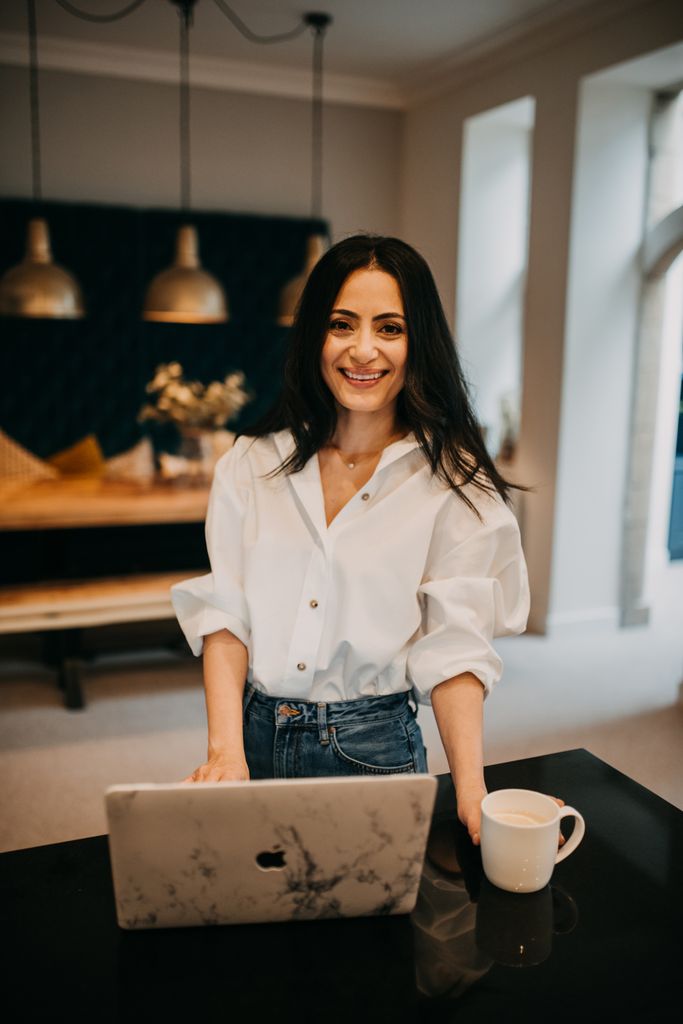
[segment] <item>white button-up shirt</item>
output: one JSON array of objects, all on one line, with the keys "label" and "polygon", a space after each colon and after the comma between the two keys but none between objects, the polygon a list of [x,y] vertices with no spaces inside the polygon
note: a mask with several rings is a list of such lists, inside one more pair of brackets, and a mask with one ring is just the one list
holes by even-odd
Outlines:
[{"label": "white button-up shirt", "polygon": [[501,675],[502,663],[492,644],[493,637],[523,632],[529,609],[528,579],[516,518],[498,495],[491,496],[469,485],[466,492],[481,513],[482,522],[454,492],[434,477],[413,433],[385,448],[370,480],[352,497],[327,527],[318,456],[314,455],[299,473],[264,478],[295,449],[291,432],[285,430],[262,439],[241,436],[217,464],[208,507],[206,533],[211,573],[172,586],[172,601],[180,623],[195,656],[201,653],[204,636],[226,627],[249,648],[248,681],[267,695],[329,702],[415,690],[419,700],[428,704],[433,686],[465,671],[473,672],[488,691]]}]

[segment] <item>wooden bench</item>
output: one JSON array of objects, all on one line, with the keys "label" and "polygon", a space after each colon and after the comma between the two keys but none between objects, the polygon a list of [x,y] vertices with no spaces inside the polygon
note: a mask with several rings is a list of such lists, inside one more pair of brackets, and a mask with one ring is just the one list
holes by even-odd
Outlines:
[{"label": "wooden bench", "polygon": [[83,661],[80,648],[81,634],[84,628],[111,624],[173,619],[174,613],[170,598],[170,586],[193,575],[192,570],[183,572],[152,573],[110,578],[6,586],[0,588],[0,634],[36,632],[52,635],[53,643],[47,646],[47,662],[56,669],[66,708],[76,709],[85,707],[80,678]]}]

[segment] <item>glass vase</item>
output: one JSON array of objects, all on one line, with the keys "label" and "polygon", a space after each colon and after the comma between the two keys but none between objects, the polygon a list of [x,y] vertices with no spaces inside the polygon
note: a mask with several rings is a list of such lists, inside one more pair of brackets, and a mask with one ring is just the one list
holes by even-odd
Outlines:
[{"label": "glass vase", "polygon": [[198,485],[205,485],[210,483],[213,474],[214,462],[213,428],[179,424],[180,444],[178,452],[179,457],[184,460],[183,475],[189,482]]}]

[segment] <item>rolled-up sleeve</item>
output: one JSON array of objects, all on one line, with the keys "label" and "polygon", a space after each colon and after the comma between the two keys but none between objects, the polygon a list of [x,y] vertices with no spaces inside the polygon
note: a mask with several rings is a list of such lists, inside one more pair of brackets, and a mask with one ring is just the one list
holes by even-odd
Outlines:
[{"label": "rolled-up sleeve", "polygon": [[518,525],[514,515],[501,499],[487,497],[481,508],[483,523],[478,520],[455,495],[462,508],[444,516],[436,526],[427,562],[426,573],[418,591],[423,613],[421,634],[413,645],[407,658],[407,675],[421,702],[430,703],[432,689],[438,684],[466,671],[472,673],[482,682],[486,695],[502,675],[502,662],[493,645],[494,638],[524,632],[529,612],[529,585]]},{"label": "rolled-up sleeve", "polygon": [[194,656],[202,653],[204,636],[226,628],[247,645],[250,637],[250,619],[244,591],[243,565],[244,561],[242,544],[245,516],[249,505],[249,490],[245,472],[245,438],[239,438],[230,450],[216,464],[208,505],[205,532],[211,572],[176,584],[171,589],[171,600],[180,625]]}]

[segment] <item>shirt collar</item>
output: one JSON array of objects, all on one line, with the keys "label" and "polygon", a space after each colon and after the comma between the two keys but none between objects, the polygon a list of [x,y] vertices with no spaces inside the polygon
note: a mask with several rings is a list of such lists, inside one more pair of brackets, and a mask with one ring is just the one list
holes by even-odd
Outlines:
[{"label": "shirt collar", "polygon": [[293,435],[289,429],[285,429],[274,433],[272,436],[279,455],[283,461],[293,453],[295,446]]},{"label": "shirt collar", "polygon": [[406,436],[394,442],[383,449],[382,453],[375,472],[385,468],[409,452],[419,447],[419,443],[415,435],[411,430]]},{"label": "shirt collar", "polygon": [[[324,545],[328,542],[328,537],[318,460],[314,455],[308,461],[301,471],[289,474],[287,478],[289,485],[298,497],[314,529]],[[295,451],[295,444],[293,436],[289,428],[272,434],[273,440],[281,462],[286,459]]]},{"label": "shirt collar", "polygon": [[[383,449],[378,463],[375,472],[382,470],[409,452],[420,446],[414,432],[410,431],[406,436],[392,443]],[[273,434],[274,443],[283,461],[293,453],[295,446],[293,435],[288,428]]]}]

